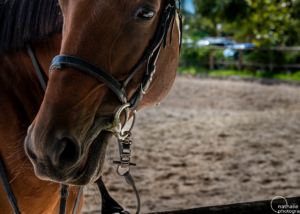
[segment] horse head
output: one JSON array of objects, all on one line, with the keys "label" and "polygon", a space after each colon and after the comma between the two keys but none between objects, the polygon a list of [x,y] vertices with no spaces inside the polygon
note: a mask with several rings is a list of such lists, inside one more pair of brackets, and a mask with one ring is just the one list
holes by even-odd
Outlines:
[{"label": "horse head", "polygon": [[[100,176],[105,158],[106,148],[112,133],[104,129],[111,120],[121,104],[115,93],[102,81],[78,69],[69,67],[62,69],[54,68],[51,73],[43,102],[35,119],[29,128],[25,143],[25,150],[34,166],[35,172],[40,179],[66,183],[74,185],[84,185],[97,180]],[[176,0],[80,0],[75,1],[65,0],[59,1],[64,16],[63,33],[60,55],[69,55],[79,57],[103,69],[121,83],[127,78],[147,52],[158,30],[166,24],[160,22],[169,2]],[[156,63],[156,71],[146,93],[141,100],[137,110],[157,104],[165,98],[174,83],[179,55],[179,32],[175,27],[172,46],[168,41],[164,50],[162,47]],[[131,98],[141,85],[145,73],[146,63],[143,63],[126,87],[126,95]],[[171,29],[167,34],[166,40],[170,41]]]}]

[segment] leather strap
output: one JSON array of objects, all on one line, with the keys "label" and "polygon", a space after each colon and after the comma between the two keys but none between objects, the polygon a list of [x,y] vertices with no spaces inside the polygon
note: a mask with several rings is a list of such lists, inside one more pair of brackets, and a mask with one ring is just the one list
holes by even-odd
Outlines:
[{"label": "leather strap", "polygon": [[[142,97],[146,92],[152,80],[152,77],[155,72],[155,66],[161,47],[163,40],[164,42],[163,48],[166,48],[166,43],[167,33],[170,27],[170,23],[172,22],[171,26],[170,45],[172,42],[172,37],[175,19],[176,9],[176,0],[169,0],[164,12],[153,42],[150,48],[131,74],[126,78],[122,85],[115,78],[105,71],[97,66],[83,59],[74,56],[60,55],[54,58],[50,68],[49,75],[55,66],[59,71],[65,67],[71,67],[85,72],[99,79],[114,91],[122,104],[127,103],[127,98],[125,90],[126,86],[135,74],[146,61],[146,70],[144,80],[139,88],[130,100],[132,110],[136,110]],[[0,177],[10,203],[15,213],[20,214],[21,213],[18,207],[17,201],[14,195],[7,178],[0,157]],[[27,49],[36,71],[40,82],[44,91],[46,90],[46,84],[35,56],[30,45],[28,43]],[[61,184],[60,199],[60,208],[59,213],[64,214],[65,212],[69,186]],[[129,172],[124,176],[128,184],[132,186],[136,194],[137,192],[134,182]],[[182,37],[182,17],[180,13],[180,3],[177,12],[179,16],[180,24],[180,43],[179,47],[181,51]],[[73,213],[77,212],[82,194],[82,187],[80,187]],[[138,207],[137,213],[139,213],[140,205],[140,200],[137,193]],[[152,64],[149,62],[153,56]],[[106,191],[107,192],[104,185],[102,185]],[[101,190],[100,186],[98,185],[100,190]],[[126,211],[122,212],[126,214]]]},{"label": "leather strap", "polygon": [[64,67],[68,67],[80,70],[89,74],[100,80],[113,90],[118,97],[121,103],[124,104],[127,102],[127,98],[125,90],[119,82],[112,76],[104,70],[90,62],[81,58],[75,56],[65,55],[57,55],[53,60],[50,67],[49,72],[49,76],[50,76],[53,69],[55,68],[61,71]]},{"label": "leather strap", "polygon": [[[43,75],[35,56],[30,44],[26,44],[28,45],[26,46],[32,61],[34,66],[40,82],[45,93],[47,86],[43,77]],[[60,195],[61,195],[60,200],[59,210],[59,214],[64,214],[66,209],[67,198],[68,194],[68,190],[69,186],[68,185],[60,184],[61,188]],[[80,204],[81,196],[82,198],[83,187],[80,187],[79,190],[73,211],[73,214],[76,214],[78,210],[78,208]],[[11,207],[18,206],[16,200],[14,206]]]},{"label": "leather strap", "polygon": [[59,214],[65,214],[66,208],[67,198],[69,194],[68,190],[69,186],[69,185],[60,184],[61,188],[60,192],[59,193],[60,197],[59,210]]},{"label": "leather strap", "polygon": [[17,201],[12,190],[6,175],[5,172],[4,167],[1,160],[1,156],[0,158],[0,178],[2,183],[7,196],[10,204],[13,209],[15,213],[16,214],[21,214],[21,213],[18,206]]},{"label": "leather strap", "polygon": [[182,14],[180,13],[181,7],[181,2],[182,1],[178,0],[178,3],[179,5],[177,9],[178,19],[179,17],[179,31],[180,35],[179,46],[179,54],[181,51],[182,42],[183,36],[183,29],[182,18]]},{"label": "leather strap", "polygon": [[141,85],[131,98],[129,102],[132,105],[129,107],[132,111],[136,110],[143,96],[146,92],[152,80],[152,78],[156,70],[156,63],[160,52],[161,46],[166,47],[166,43],[168,32],[171,26],[170,45],[172,42],[172,37],[174,26],[176,14],[179,11],[176,7],[176,0],[168,0],[166,8],[164,10],[154,38],[149,48],[141,60],[137,64],[129,76],[121,83],[119,82],[112,76],[107,72],[101,68],[90,62],[84,59],[75,56],[67,55],[59,55],[54,58],[50,67],[49,76],[54,68],[61,70],[65,67],[68,67],[80,70],[89,74],[93,76],[101,81],[114,91],[117,96],[122,104],[125,104],[127,101],[127,96],[125,90],[125,88],[136,73],[142,66],[146,61],[146,70],[144,78]]},{"label": "leather strap", "polygon": [[32,49],[30,44],[27,44],[26,46],[32,62],[36,71],[37,74],[42,87],[45,92],[46,90],[46,83],[43,77],[41,70],[34,53]]},{"label": "leather strap", "polygon": [[133,189],[135,193],[137,201],[137,209],[136,214],[139,214],[140,212],[141,203],[140,202],[140,198],[137,190],[135,184],[134,180],[130,173],[130,171],[127,171],[124,175],[124,177],[126,181]]},{"label": "leather strap", "polygon": [[102,214],[107,214],[118,213],[122,214],[129,213],[123,209],[123,207],[118,204],[109,194],[104,184],[101,176],[96,182],[97,185],[101,194],[102,204],[102,210],[101,208]]},{"label": "leather strap", "polygon": [[77,198],[76,201],[72,214],[77,214],[81,199],[83,192],[84,187],[82,186],[78,188],[80,189],[79,190],[77,194]]},{"label": "leather strap", "polygon": [[[18,204],[10,185],[8,180],[0,156],[0,177],[2,184],[4,188],[9,201],[15,213],[16,214],[21,214],[20,210],[19,209]],[[60,214],[64,214],[66,209],[66,205],[68,193],[68,190],[69,186],[67,185],[61,184],[60,198],[59,213]],[[37,61],[30,45],[27,45],[27,49],[29,53],[35,68],[41,84],[45,92],[46,88],[46,84],[43,78],[42,73],[38,65]],[[73,214],[76,214],[79,206],[82,194],[83,188],[84,187],[80,187],[77,197],[77,198],[73,212]]]}]

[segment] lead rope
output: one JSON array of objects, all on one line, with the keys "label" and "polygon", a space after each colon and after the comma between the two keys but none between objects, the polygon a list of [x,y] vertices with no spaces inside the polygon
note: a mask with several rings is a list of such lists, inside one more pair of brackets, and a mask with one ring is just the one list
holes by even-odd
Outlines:
[{"label": "lead rope", "polygon": [[[134,180],[130,173],[130,166],[136,166],[136,164],[130,162],[131,151],[130,147],[132,144],[133,143],[130,138],[132,135],[133,134],[129,131],[124,133],[128,136],[123,140],[122,139],[118,139],[119,150],[120,156],[120,161],[112,161],[114,162],[112,163],[117,165],[117,172],[120,176],[124,177],[126,181],[133,189],[135,193],[137,201],[137,209],[136,214],[139,214],[140,212],[141,203],[140,201],[140,197],[136,187],[135,184]],[[122,168],[126,168],[128,169],[124,174],[120,173],[120,167]]]}]

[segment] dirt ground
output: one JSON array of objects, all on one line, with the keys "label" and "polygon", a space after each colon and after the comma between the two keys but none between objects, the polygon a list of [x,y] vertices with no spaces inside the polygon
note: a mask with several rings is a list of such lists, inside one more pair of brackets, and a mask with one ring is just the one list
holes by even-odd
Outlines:
[{"label": "dirt ground", "polygon": [[[133,167],[131,171],[141,196],[142,206],[142,213],[180,209],[241,202],[271,199],[278,195],[286,197],[300,196],[300,87],[293,87],[285,85],[267,86],[256,83],[236,82],[225,80],[213,80],[182,77],[178,77],[172,90],[166,99],[158,106],[145,109],[138,113],[138,119],[133,134],[132,161],[137,163],[138,167]],[[114,138],[109,145],[104,175],[105,182],[112,196],[129,211],[134,213],[136,204],[134,193],[124,180],[116,174],[112,161],[118,159],[118,152],[117,143]],[[100,213],[100,196],[95,186],[91,185],[85,189],[85,203],[82,214]]]}]

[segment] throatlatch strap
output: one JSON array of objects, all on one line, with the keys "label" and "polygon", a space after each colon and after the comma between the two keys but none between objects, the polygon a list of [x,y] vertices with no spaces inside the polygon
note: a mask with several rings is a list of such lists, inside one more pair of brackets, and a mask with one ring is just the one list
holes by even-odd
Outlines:
[{"label": "throatlatch strap", "polygon": [[45,92],[46,90],[46,84],[41,71],[40,68],[39,64],[38,63],[34,53],[32,49],[30,44],[27,44],[26,46],[29,53],[30,57],[35,69],[37,74],[42,87]]},{"label": "throatlatch strap", "polygon": [[4,188],[9,201],[15,213],[16,214],[21,214],[21,213],[18,206],[17,201],[12,190],[6,175],[5,172],[4,167],[1,160],[1,156],[0,159],[0,178],[2,182]]}]

